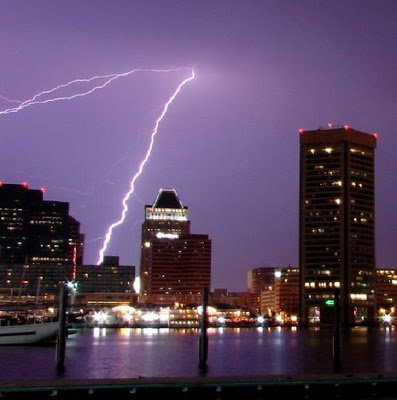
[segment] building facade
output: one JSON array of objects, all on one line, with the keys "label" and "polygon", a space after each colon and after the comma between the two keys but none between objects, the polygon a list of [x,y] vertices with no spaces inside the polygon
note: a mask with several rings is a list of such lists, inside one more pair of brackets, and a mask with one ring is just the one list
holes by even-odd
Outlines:
[{"label": "building facade", "polygon": [[397,269],[393,268],[381,268],[376,270],[376,302],[378,310],[382,308],[388,310],[395,309],[397,306]]},{"label": "building facade", "polygon": [[331,125],[314,131],[300,131],[300,244],[300,320],[302,324],[319,320],[322,323],[332,322],[334,310],[330,305],[336,293],[340,293],[341,307],[341,320],[344,325],[351,325],[361,321],[373,322],[375,317],[375,154],[377,136],[352,129],[348,126],[336,127]]},{"label": "building facade", "polygon": [[84,237],[80,232],[80,223],[69,215],[69,203],[43,200],[44,189],[36,190],[30,189],[26,183],[18,184],[8,184],[0,183],[0,264],[57,265],[69,265],[73,262],[80,265],[83,261],[83,249]]},{"label": "building facade", "polygon": [[261,296],[261,292],[265,290],[267,291],[272,290],[275,280],[275,273],[276,269],[273,267],[259,267],[248,271],[247,274],[247,285],[248,291],[252,296],[252,309],[256,310],[256,312],[260,313],[262,308],[261,305],[262,300]]},{"label": "building facade", "polygon": [[56,265],[34,264],[22,264],[11,263],[7,264],[0,264],[0,299],[3,304],[8,302],[12,303],[19,302],[52,302],[59,294],[61,285],[69,280],[71,276],[71,265]]},{"label": "building facade", "polygon": [[200,302],[201,292],[204,287],[210,288],[211,262],[211,241],[207,235],[190,234],[190,222],[188,218],[188,208],[182,204],[177,193],[174,189],[160,189],[154,204],[145,206],[145,220],[142,226],[141,261],[140,271],[141,283],[141,292],[140,301],[157,304],[171,304],[177,302],[194,304]]},{"label": "building facade", "polygon": [[125,292],[129,293],[134,291],[133,286],[135,278],[135,266],[119,265],[119,257],[115,256],[104,256],[103,261],[100,265],[82,265],[77,267],[76,274],[76,280],[78,283],[79,291],[83,293],[102,292]]},{"label": "building facade", "polygon": [[266,287],[261,290],[261,315],[281,315],[285,320],[289,320],[292,318],[297,318],[299,311],[299,268],[284,267],[275,269],[274,274],[274,280],[273,285]]},{"label": "building facade", "polygon": [[135,266],[119,265],[119,257],[115,256],[104,256],[103,261],[100,265],[81,265],[76,267],[76,281],[78,284],[76,303],[80,305],[88,306],[93,308],[101,306],[113,307],[122,304],[130,305],[135,302],[136,297],[133,286],[135,278]]},{"label": "building facade", "polygon": [[248,292],[256,296],[252,299],[257,310],[261,315],[281,315],[287,318],[293,316],[297,316],[299,309],[299,269],[289,266],[287,267],[261,267],[248,271],[247,275],[248,287]]},{"label": "building facade", "polygon": [[247,282],[248,292],[260,294],[261,290],[268,288],[274,284],[275,274],[276,268],[272,267],[260,267],[247,271]]},{"label": "building facade", "polygon": [[[26,302],[33,301],[42,303],[48,301],[52,301],[59,296],[61,285],[72,280],[73,264],[65,265],[25,264],[0,264],[0,298],[4,302]],[[102,302],[106,299],[112,304],[116,304],[121,298],[130,302],[134,293],[133,284],[135,277],[135,267],[119,265],[119,257],[105,256],[102,265],[76,265],[74,281],[78,283],[78,292],[79,302],[84,303],[94,293],[96,301],[91,301],[92,304]]]}]

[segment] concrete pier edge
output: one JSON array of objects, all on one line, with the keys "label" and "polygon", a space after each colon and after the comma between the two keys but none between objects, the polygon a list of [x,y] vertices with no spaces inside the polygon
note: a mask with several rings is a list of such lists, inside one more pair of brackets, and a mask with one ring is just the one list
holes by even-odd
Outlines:
[{"label": "concrete pier edge", "polygon": [[231,389],[236,393],[240,391],[255,390],[260,390],[264,392],[274,389],[286,389],[290,392],[303,393],[317,392],[321,390],[353,391],[362,392],[374,391],[378,389],[382,392],[386,391],[396,393],[397,387],[397,375],[375,374],[336,374],[332,375],[278,376],[203,377],[153,378],[143,377],[114,379],[70,380],[55,380],[24,382],[0,382],[0,395],[5,398],[9,394],[20,394],[25,396],[29,394],[35,395],[39,392],[54,397],[61,393],[74,392],[84,396],[91,395],[97,391],[114,393],[128,391],[132,393],[149,394],[158,391],[184,392],[195,391],[227,391]]}]

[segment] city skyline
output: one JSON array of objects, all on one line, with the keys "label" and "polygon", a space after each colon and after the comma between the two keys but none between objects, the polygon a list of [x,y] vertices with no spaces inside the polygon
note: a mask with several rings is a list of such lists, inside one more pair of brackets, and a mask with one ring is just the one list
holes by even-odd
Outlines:
[{"label": "city skyline", "polygon": [[[213,239],[212,287],[226,287],[230,290],[246,290],[246,271],[261,266],[298,265],[299,165],[299,129],[313,130],[328,123],[347,124],[355,129],[379,134],[376,158],[376,254],[378,267],[395,267],[397,258],[396,203],[397,199],[395,113],[397,90],[395,71],[397,57],[394,40],[397,35],[396,2],[353,1],[347,4],[276,2],[180,2],[170,1],[157,5],[120,1],[95,7],[74,1],[63,4],[22,2],[0,3],[0,16],[3,38],[0,42],[1,66],[0,94],[12,100],[29,98],[39,91],[78,78],[142,68],[195,67],[197,77],[178,96],[160,127],[153,153],[131,199],[126,222],[116,230],[107,254],[120,256],[122,264],[139,266],[140,253],[140,228],[144,215],[144,205],[149,204],[161,187],[174,187],[189,206],[193,232],[206,232]],[[2,133],[0,182],[15,183],[27,181],[32,188],[46,187],[46,199],[70,202],[70,213],[81,222],[81,231],[86,235],[85,264],[95,263],[102,241],[96,240],[121,213],[121,200],[135,171],[147,148],[149,135],[164,103],[187,75],[186,71],[154,76],[149,74],[132,76],[88,97],[70,102],[33,106],[21,113],[0,116],[0,129]],[[11,104],[0,99],[1,111]]]}]

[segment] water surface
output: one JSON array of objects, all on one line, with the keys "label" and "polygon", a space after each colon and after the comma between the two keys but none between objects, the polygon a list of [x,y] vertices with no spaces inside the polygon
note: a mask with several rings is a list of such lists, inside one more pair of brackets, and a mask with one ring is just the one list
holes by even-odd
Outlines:
[{"label": "water surface", "polygon": [[[55,379],[83,379],[153,377],[193,377],[199,375],[198,362],[198,331],[193,329],[116,329],[97,328],[81,330],[67,339],[65,370],[63,375],[58,375],[55,366],[55,346],[0,346],[1,361],[0,366],[0,382],[9,382]],[[304,330],[280,328],[210,328],[208,332],[209,342],[207,376],[289,375],[293,376],[305,374],[332,373],[332,329],[314,329]],[[342,364],[344,373],[397,373],[397,331],[393,328],[367,328],[361,327],[352,329],[342,335]]]}]

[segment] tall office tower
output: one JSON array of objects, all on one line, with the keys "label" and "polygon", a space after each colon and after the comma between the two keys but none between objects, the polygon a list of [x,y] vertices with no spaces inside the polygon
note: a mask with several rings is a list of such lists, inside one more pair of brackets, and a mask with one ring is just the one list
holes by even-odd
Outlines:
[{"label": "tall office tower", "polygon": [[340,308],[341,322],[346,326],[362,321],[373,322],[375,314],[375,203],[375,167],[374,160],[377,136],[354,130],[347,126],[335,127],[329,125],[318,130],[310,131],[300,131],[300,300],[300,311],[301,323],[316,322],[327,323],[333,321],[333,302],[336,289],[340,291]]},{"label": "tall office tower", "polygon": [[8,184],[0,183],[0,264],[12,264],[69,265],[73,263],[82,263],[84,237],[79,231],[80,223],[69,215],[69,203],[43,200],[44,190],[35,190],[29,189],[27,184]]},{"label": "tall office tower", "polygon": [[154,204],[145,206],[145,220],[142,226],[141,261],[140,269],[141,285],[141,292],[140,301],[158,304],[171,304],[177,302],[196,304],[200,302],[202,288],[210,286],[211,262],[211,241],[207,235],[190,234],[190,222],[188,218],[188,208],[182,204],[177,193],[174,189],[160,189]]}]

